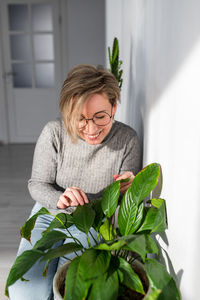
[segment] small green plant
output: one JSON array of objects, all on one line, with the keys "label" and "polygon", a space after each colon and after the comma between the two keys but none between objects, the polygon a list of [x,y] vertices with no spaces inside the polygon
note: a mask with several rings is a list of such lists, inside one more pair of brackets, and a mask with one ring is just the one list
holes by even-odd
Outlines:
[{"label": "small green plant", "polygon": [[119,88],[121,89],[123,81],[122,76],[123,70],[121,68],[122,62],[123,61],[119,60],[119,43],[117,38],[115,37],[113,41],[112,51],[112,55],[110,47],[108,47],[109,61],[110,66],[110,70],[116,78],[117,79],[119,84]]},{"label": "small green plant", "polygon": [[[164,232],[167,227],[165,200],[159,197],[151,199],[149,195],[157,187],[161,171],[160,164],[154,163],[147,166],[137,174],[129,188],[120,201],[120,181],[115,181],[105,189],[101,199],[96,200],[82,206],[78,206],[73,215],[62,213],[57,214],[47,230],[43,234],[41,239],[37,241],[32,250],[28,250],[17,257],[10,271],[7,281],[5,292],[8,297],[8,287],[19,279],[24,279],[25,274],[38,260],[46,262],[44,277],[51,259],[63,257],[69,253],[74,252],[78,255],[72,260],[66,274],[64,300],[78,300],[83,299],[94,300],[98,299],[102,300],[129,299],[163,300],[168,299],[178,300],[182,298],[174,280],[163,265],[158,260],[159,247],[150,234]],[[21,235],[30,242],[31,232],[38,216],[44,214],[50,214],[47,209],[42,208],[21,227]],[[88,236],[88,249],[84,248],[80,241],[71,235],[68,229],[73,224]],[[138,261],[143,267],[143,271],[148,283],[147,287],[133,267],[133,263]],[[91,246],[89,235],[92,227],[97,231],[98,241],[93,237],[95,245]],[[73,242],[54,248],[55,242],[72,237]],[[135,292],[141,298],[134,298],[131,293]],[[154,254],[155,258],[149,258],[148,254]],[[57,231],[58,227],[66,231]],[[125,296],[129,290],[130,297]],[[117,207],[119,207],[119,212],[117,217]]]}]

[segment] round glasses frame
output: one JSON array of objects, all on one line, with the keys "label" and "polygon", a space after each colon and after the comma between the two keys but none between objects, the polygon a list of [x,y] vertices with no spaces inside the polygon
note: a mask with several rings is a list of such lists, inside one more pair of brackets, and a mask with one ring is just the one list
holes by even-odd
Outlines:
[{"label": "round glasses frame", "polygon": [[[113,118],[112,114],[112,110],[111,113],[111,115],[106,112],[98,112],[94,114],[92,118],[88,118],[82,117],[81,123],[82,122],[84,122],[84,124],[82,125],[79,124],[79,129],[83,128],[87,126],[88,122],[89,121],[91,120],[95,125],[100,126],[105,126],[109,124],[111,120],[112,116]],[[105,123],[103,124],[98,124],[97,119],[95,122],[95,117],[99,116],[98,115],[102,114],[100,115],[104,114],[109,117]]]}]

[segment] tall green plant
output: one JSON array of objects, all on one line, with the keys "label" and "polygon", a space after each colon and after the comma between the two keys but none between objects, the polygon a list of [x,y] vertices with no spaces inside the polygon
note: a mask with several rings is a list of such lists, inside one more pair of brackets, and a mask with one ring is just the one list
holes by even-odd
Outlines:
[{"label": "tall green plant", "polygon": [[[63,213],[57,214],[47,230],[43,234],[41,238],[34,246],[32,250],[28,250],[18,256],[11,269],[7,281],[5,293],[8,296],[8,287],[19,279],[24,279],[25,273],[33,266],[36,261],[46,261],[44,275],[46,274],[47,268],[52,259],[60,257],[64,257],[69,253],[73,252],[77,253],[77,257],[73,259],[67,272],[65,283],[66,287],[64,298],[66,300],[78,300],[83,299],[94,300],[98,299],[106,300],[117,299],[124,289],[129,289],[135,291],[141,295],[146,295],[145,286],[136,272],[132,268],[133,261],[138,260],[143,264],[146,275],[148,278],[151,291],[145,298],[147,300],[166,300],[170,299],[177,300],[181,299],[179,291],[174,280],[167,271],[164,265],[160,264],[156,258],[148,258],[148,254],[152,254],[157,255],[159,251],[157,244],[151,237],[151,233],[157,233],[164,232],[167,227],[165,200],[160,198],[148,199],[148,206],[144,206],[144,201],[156,187],[161,173],[160,164],[154,163],[149,165],[137,174],[131,185],[124,195],[121,202],[119,202],[120,188],[120,182],[115,182],[108,186],[104,192],[102,198],[92,202],[83,206],[78,206],[72,217]],[[22,236],[30,241],[31,234],[35,221],[40,214],[51,214],[44,208],[43,208],[24,224],[21,229]],[[88,247],[87,249],[74,237],[69,233],[68,228],[73,224],[88,236]],[[99,240],[95,240],[95,246],[91,246],[89,236],[92,226],[96,230]],[[54,248],[52,247],[56,242],[66,238],[72,238],[73,242]],[[65,228],[64,233],[54,229],[58,228]],[[116,218],[116,209],[119,204],[119,213]],[[117,226],[114,225],[116,220]]]},{"label": "tall green plant", "polygon": [[123,70],[121,68],[122,62],[119,58],[119,43],[117,38],[115,37],[113,41],[112,50],[112,54],[109,46],[108,48],[109,62],[110,66],[110,70],[116,78],[117,79],[119,84],[119,88],[121,89],[123,81],[122,76]]}]

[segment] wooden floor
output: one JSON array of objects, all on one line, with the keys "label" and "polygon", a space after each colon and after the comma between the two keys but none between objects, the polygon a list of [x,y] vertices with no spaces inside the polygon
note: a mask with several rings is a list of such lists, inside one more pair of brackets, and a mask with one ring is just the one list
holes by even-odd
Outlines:
[{"label": "wooden floor", "polygon": [[24,223],[29,214],[34,203],[29,194],[27,187],[27,182],[31,175],[32,157],[33,157],[34,145],[30,144],[13,144],[9,145],[1,145],[0,148],[0,300],[9,299],[3,295],[4,293],[5,282],[10,268],[14,260],[20,239],[19,227]]}]

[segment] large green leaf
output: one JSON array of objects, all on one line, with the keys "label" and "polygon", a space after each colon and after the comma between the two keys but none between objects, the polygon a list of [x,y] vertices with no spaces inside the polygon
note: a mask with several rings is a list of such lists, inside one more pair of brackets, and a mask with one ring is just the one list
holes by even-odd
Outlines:
[{"label": "large green leaf", "polygon": [[110,47],[108,47],[108,48],[109,62],[111,66],[112,64],[112,60]]},{"label": "large green leaf", "polygon": [[54,229],[55,228],[68,228],[74,224],[73,219],[74,218],[70,215],[65,213],[59,213],[59,215],[58,213],[50,224],[48,228],[43,232],[46,233],[48,231],[50,231]]},{"label": "large green leaf", "polygon": [[44,255],[44,254],[42,251],[34,249],[30,250],[28,250],[24,251],[21,255],[17,257],[10,271],[9,275],[7,279],[5,291],[5,295],[8,296],[9,296],[8,289],[9,286],[13,284],[25,274],[35,263],[38,259]]},{"label": "large green leaf", "polygon": [[126,244],[128,245],[123,248],[138,253],[141,257],[144,262],[146,258],[146,255],[150,253],[154,253],[157,254],[158,252],[158,248],[155,242],[151,237],[150,235],[146,234],[139,234],[141,235],[136,235],[131,238],[126,240]]},{"label": "large green leaf", "polygon": [[38,216],[46,214],[50,214],[48,210],[46,208],[42,207],[39,211],[26,221],[24,225],[20,228],[21,236],[26,239],[30,242],[31,242],[31,232],[35,225],[36,220]]},{"label": "large green leaf", "polygon": [[95,216],[95,212],[91,207],[89,204],[86,204],[82,206],[78,206],[76,210],[73,215],[73,219],[74,223],[79,230],[87,234],[88,234],[89,230],[92,226],[94,222]]},{"label": "large green leaf", "polygon": [[118,60],[119,51],[119,47],[118,40],[115,36],[113,43],[113,47],[112,52],[113,62],[116,60]]},{"label": "large green leaf", "polygon": [[161,290],[161,292],[158,297],[157,299],[162,300],[167,300],[171,299],[176,300],[180,300],[181,298],[180,293],[172,276],[167,272],[165,267],[157,261],[153,259],[148,259],[145,263],[145,268],[152,290]]},{"label": "large green leaf", "polygon": [[120,232],[122,235],[126,235],[130,234],[130,231],[137,218],[138,211],[138,207],[143,200],[147,197],[157,184],[160,172],[160,164],[154,163],[147,166],[141,171],[136,175],[131,185],[123,197],[122,202],[119,209],[118,222]]},{"label": "large green leaf", "polygon": [[51,249],[47,252],[44,255],[41,261],[50,260],[54,259],[55,258],[61,257],[68,254],[73,252],[76,251],[83,249],[83,246],[80,245],[76,243],[69,243],[62,245],[54,249]]},{"label": "large green leaf", "polygon": [[104,222],[104,223],[100,228],[100,233],[104,240],[109,241],[109,240],[113,240],[115,238],[116,232],[116,231],[112,224],[107,218]]},{"label": "large green leaf", "polygon": [[136,232],[142,221],[144,213],[144,204],[143,202],[139,205],[135,221],[131,227],[129,231],[129,234],[131,234],[135,232]]},{"label": "large green leaf", "polygon": [[157,232],[163,232],[167,228],[167,224],[166,209],[165,200],[161,199],[153,199],[152,198],[151,203],[153,206],[149,208],[147,208],[147,213],[145,217],[144,221],[138,231],[139,232],[145,231],[149,231],[150,233]]},{"label": "large green leaf", "polygon": [[97,278],[97,277],[102,275],[107,271],[110,262],[111,256],[110,252],[104,251],[100,251],[92,248],[87,250],[81,255],[80,265],[80,269],[82,277],[86,280]]},{"label": "large green leaf", "polygon": [[119,209],[118,220],[118,224],[120,232],[122,235],[126,235],[130,234],[130,230],[132,227],[136,218],[138,210],[138,206],[137,204],[133,202],[133,195],[130,188],[129,188],[124,195]]},{"label": "large green leaf", "polygon": [[116,209],[118,202],[119,195],[120,191],[120,181],[115,181],[105,189],[104,193],[103,191],[101,206],[102,204],[102,209],[105,215],[109,218],[113,215]]},{"label": "large green leaf", "polygon": [[65,287],[65,291],[64,300],[75,300],[86,299],[89,287],[90,287],[91,283],[90,281],[85,281],[81,275],[82,275],[80,269],[80,261],[81,257],[79,256],[72,260],[66,274]]},{"label": "large green leaf", "polygon": [[160,167],[160,174],[158,180],[158,182],[156,186],[152,191],[152,198],[159,198],[161,194],[163,181],[162,170],[161,165]]},{"label": "large green leaf", "polygon": [[110,245],[106,243],[101,243],[98,245],[94,247],[95,249],[102,250],[111,251],[116,250],[120,250],[126,243],[125,241],[121,240],[122,241],[118,241],[111,244]]},{"label": "large green leaf", "polygon": [[50,231],[44,234],[40,240],[38,240],[34,246],[34,249],[43,250],[43,251],[50,248],[57,242],[63,240],[65,240],[68,236],[62,232],[57,230],[53,230],[55,231]]},{"label": "large green leaf", "polygon": [[130,264],[125,260],[123,258],[119,258],[120,262],[118,272],[120,280],[121,283],[131,289],[135,291],[144,295],[145,294],[142,283],[139,277],[134,271]]},{"label": "large green leaf", "polygon": [[88,300],[113,300],[117,299],[118,294],[119,282],[117,273],[115,270],[115,272],[110,275],[109,277],[107,273],[106,273],[95,280],[92,286],[91,290],[89,294]]},{"label": "large green leaf", "polygon": [[101,205],[101,199],[97,199],[91,202],[92,204],[92,208],[94,209],[95,213],[95,217],[93,226],[96,231],[98,231],[102,223],[103,215],[104,217]]},{"label": "large green leaf", "polygon": [[145,300],[154,300],[158,299],[159,296],[161,292],[161,290],[157,289],[153,291],[152,291],[149,293],[148,294],[145,298]]},{"label": "large green leaf", "polygon": [[153,163],[147,166],[136,175],[133,181],[132,186],[132,190],[134,195],[134,199],[136,203],[139,203],[145,199],[156,186],[157,185],[160,174],[160,165],[156,163]]}]

